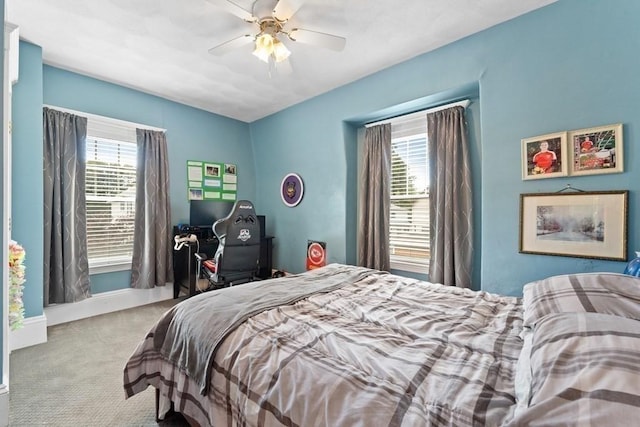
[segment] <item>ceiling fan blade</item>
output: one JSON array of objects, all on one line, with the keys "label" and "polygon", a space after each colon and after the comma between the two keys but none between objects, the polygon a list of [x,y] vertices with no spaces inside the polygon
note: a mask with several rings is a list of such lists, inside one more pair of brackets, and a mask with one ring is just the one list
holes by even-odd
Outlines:
[{"label": "ceiling fan blade", "polygon": [[344,49],[347,40],[343,37],[315,31],[296,28],[294,28],[287,34],[291,40],[303,43],[327,48],[336,51],[340,51]]},{"label": "ceiling fan blade", "polygon": [[216,46],[208,50],[208,52],[214,55],[219,56],[223,55],[237,48],[253,42],[255,38],[253,35],[246,34],[230,40]]},{"label": "ceiling fan blade", "polygon": [[303,4],[305,0],[278,0],[274,8],[273,12],[273,16],[277,18],[282,21],[289,20],[300,8]]},{"label": "ceiling fan blade", "polygon": [[251,12],[246,10],[231,0],[209,0],[211,3],[219,8],[239,17],[240,18],[248,22],[255,22],[258,20],[253,16]]}]

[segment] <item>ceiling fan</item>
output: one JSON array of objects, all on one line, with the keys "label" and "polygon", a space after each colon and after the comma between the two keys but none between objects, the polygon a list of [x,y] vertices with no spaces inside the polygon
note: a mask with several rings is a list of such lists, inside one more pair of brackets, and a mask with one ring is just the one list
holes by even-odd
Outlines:
[{"label": "ceiling fan", "polygon": [[346,41],[345,37],[295,27],[288,28],[291,19],[303,4],[305,0],[255,0],[252,5],[251,11],[247,10],[231,0],[208,0],[213,4],[255,26],[253,33],[246,33],[209,49],[209,53],[216,55],[223,55],[237,48],[253,42],[254,46],[253,54],[263,61],[269,63],[270,61],[281,62],[289,57],[290,52],[280,39],[285,37],[292,41],[323,47],[336,51],[340,51],[344,48]]}]

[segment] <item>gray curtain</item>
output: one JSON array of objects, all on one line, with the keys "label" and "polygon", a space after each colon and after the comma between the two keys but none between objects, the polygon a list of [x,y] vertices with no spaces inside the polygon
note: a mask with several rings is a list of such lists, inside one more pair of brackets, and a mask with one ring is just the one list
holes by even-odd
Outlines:
[{"label": "gray curtain", "polygon": [[431,250],[429,276],[431,282],[462,287],[471,287],[472,256],[472,210],[471,175],[468,151],[466,119],[464,107],[454,107],[427,115],[430,195],[430,230]]},{"label": "gray curtain", "polygon": [[173,281],[170,208],[169,189],[169,173],[166,136],[164,132],[141,129],[137,129],[137,155],[138,161],[137,174],[134,246],[132,261],[131,285],[133,288],[146,289],[164,285]]},{"label": "gray curtain", "polygon": [[86,118],[47,108],[43,108],[44,176],[44,276],[43,285],[44,307],[52,304],[76,302],[91,296],[90,292],[86,229],[85,171],[86,159],[86,136],[87,122]]},{"label": "gray curtain", "polygon": [[365,131],[364,151],[360,176],[359,207],[358,254],[358,265],[385,271],[390,270],[389,235],[390,208],[391,154],[391,123],[369,127]]}]

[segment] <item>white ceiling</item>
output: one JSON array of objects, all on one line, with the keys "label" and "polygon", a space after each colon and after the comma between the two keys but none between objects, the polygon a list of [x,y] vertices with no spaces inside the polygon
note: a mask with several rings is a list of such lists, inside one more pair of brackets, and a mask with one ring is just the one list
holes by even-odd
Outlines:
[{"label": "white ceiling", "polygon": [[[250,24],[216,6],[216,0],[7,0],[7,20],[19,26],[20,38],[42,47],[44,63],[135,89],[245,122],[251,122],[355,80],[556,1],[550,0],[307,0],[292,19],[298,27],[343,36],[348,40],[342,53],[319,47],[283,40],[292,52],[289,60],[292,71],[286,76],[281,66],[270,74],[269,67],[251,54],[252,45],[246,45],[221,57],[209,54],[207,49],[248,32],[254,33],[255,24]],[[234,0],[239,5],[251,11],[253,0]]]}]

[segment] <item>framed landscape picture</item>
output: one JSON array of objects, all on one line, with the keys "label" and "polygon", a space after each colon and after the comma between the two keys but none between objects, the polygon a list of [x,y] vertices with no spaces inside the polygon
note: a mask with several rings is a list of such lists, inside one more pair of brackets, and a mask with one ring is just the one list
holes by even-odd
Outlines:
[{"label": "framed landscape picture", "polygon": [[571,152],[571,163],[569,175],[586,175],[623,172],[623,125],[620,123],[605,126],[576,130],[569,132],[569,149]]},{"label": "framed landscape picture", "polygon": [[524,180],[559,177],[567,175],[567,161],[566,144],[567,132],[559,132],[523,139],[522,140],[522,179]]},{"label": "framed landscape picture", "polygon": [[524,253],[626,261],[627,257],[627,207],[628,191],[613,191],[566,193],[543,193],[521,194],[520,203],[520,237],[519,252]]}]

